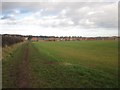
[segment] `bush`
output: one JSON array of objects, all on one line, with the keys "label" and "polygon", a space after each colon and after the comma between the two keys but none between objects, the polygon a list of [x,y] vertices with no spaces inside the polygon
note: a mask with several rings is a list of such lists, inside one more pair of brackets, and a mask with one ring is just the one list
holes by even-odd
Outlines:
[{"label": "bush", "polygon": [[16,36],[6,35],[2,35],[2,47],[8,46],[21,42],[23,42],[24,38],[23,40],[23,37],[19,36]]}]

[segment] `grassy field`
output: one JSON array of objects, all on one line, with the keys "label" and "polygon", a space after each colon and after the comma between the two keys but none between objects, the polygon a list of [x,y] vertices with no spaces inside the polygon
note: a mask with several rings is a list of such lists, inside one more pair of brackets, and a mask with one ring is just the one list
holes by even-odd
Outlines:
[{"label": "grassy field", "polygon": [[[13,51],[12,55],[4,59],[3,60],[3,87],[20,87],[19,84],[21,82],[17,82],[19,81],[18,76],[22,75],[22,71],[28,70],[27,75],[28,73],[27,77],[30,79],[25,81],[28,83],[29,80],[29,86],[28,84],[26,84],[30,87],[45,88],[50,88],[54,87],[63,88],[72,88],[70,87],[77,88],[93,88],[102,87],[100,88],[107,87],[118,87],[118,45],[117,41],[65,41],[67,42],[61,41],[63,42],[31,42],[25,43],[20,46],[15,50]],[[27,55],[26,57],[28,62],[25,65],[30,68],[25,70],[20,68],[26,68],[23,66],[21,66],[25,54],[23,53],[26,49],[27,47]]]}]

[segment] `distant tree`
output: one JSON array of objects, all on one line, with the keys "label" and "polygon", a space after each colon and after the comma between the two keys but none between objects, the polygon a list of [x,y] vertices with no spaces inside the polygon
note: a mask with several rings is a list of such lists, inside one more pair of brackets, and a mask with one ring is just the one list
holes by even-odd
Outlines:
[{"label": "distant tree", "polygon": [[28,39],[29,41],[34,37],[30,35],[29,37],[28,35]]},{"label": "distant tree", "polygon": [[7,35],[2,35],[2,47],[13,45],[13,44],[18,43],[23,41],[23,38],[19,36],[15,36]]}]

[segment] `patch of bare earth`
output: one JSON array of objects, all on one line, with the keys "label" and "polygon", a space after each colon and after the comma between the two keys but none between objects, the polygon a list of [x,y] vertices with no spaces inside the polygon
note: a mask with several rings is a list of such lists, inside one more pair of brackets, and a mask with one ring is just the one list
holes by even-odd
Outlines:
[{"label": "patch of bare earth", "polygon": [[[21,64],[19,68],[18,79],[18,86],[17,84],[18,88],[29,88],[29,78],[30,80],[29,71],[29,61],[28,57],[29,53],[29,48],[30,47],[26,46],[23,53],[23,59]],[[27,45],[28,45],[28,44],[27,43]]]}]

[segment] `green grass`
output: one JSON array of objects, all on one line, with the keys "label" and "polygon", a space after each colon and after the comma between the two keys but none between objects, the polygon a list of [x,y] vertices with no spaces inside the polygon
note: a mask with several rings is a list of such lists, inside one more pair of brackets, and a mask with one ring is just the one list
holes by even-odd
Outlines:
[{"label": "green grass", "polygon": [[[117,41],[65,41],[67,42],[61,41],[63,42],[29,42],[29,58],[30,76],[30,87],[33,88],[80,88],[94,88],[101,87],[99,88],[108,87],[118,87],[118,45]],[[17,82],[17,77],[15,73],[17,73],[19,69],[20,68],[17,67],[21,65],[21,61],[23,54],[24,49],[26,45],[27,44],[22,44],[24,45],[19,46],[16,50],[12,52],[12,56],[11,56],[7,58],[3,61],[3,86],[6,87],[17,87],[15,82]],[[10,71],[14,72],[11,77],[10,72]]]},{"label": "green grass", "polygon": [[34,75],[36,75],[36,76],[38,83],[35,84],[37,88],[38,87],[117,87],[117,82],[118,76],[117,72],[118,68],[118,61],[117,63],[118,58],[118,54],[117,50],[118,48],[117,44],[118,45],[116,41],[75,41],[71,42],[33,42],[31,46],[31,55],[30,61],[32,69],[33,69]]},{"label": "green grass", "polygon": [[17,72],[18,66],[19,65],[21,64],[22,55],[22,51],[23,45],[22,44],[20,45],[14,45],[12,49],[12,47],[8,47],[9,49],[7,50],[10,50],[6,53],[2,53],[5,54],[6,57],[3,58],[2,63],[2,87],[5,88],[15,88],[18,86],[16,84],[17,80],[16,82],[17,78],[17,74],[15,74],[19,72],[18,70]]},{"label": "green grass", "polygon": [[[25,43],[21,43],[14,45],[11,47],[4,48],[3,53],[3,55],[4,53],[6,57],[2,59],[2,88],[17,88],[18,80],[17,82],[18,74],[19,73],[20,73],[19,69],[21,65],[23,57],[23,52],[26,45]],[[8,50],[6,49],[10,50],[5,53],[4,51]]]}]

